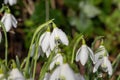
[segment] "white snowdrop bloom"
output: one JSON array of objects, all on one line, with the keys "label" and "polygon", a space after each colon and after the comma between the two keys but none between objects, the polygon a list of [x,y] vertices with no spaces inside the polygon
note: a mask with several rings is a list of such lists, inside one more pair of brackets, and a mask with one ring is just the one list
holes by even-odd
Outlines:
[{"label": "white snowdrop bloom", "polygon": [[112,66],[110,61],[109,60],[107,56],[102,57],[104,58],[98,60],[93,69],[93,72],[96,72],[97,71],[99,66],[101,66],[102,70],[106,72],[108,72],[109,75],[112,75]]},{"label": "white snowdrop bloom", "polygon": [[17,26],[17,21],[13,15],[9,13],[5,13],[1,20],[1,21],[4,25],[6,29],[7,32],[11,29],[12,25],[15,29]]},{"label": "white snowdrop bloom", "polygon": [[49,80],[76,80],[75,75],[75,74],[72,69],[71,69],[67,63],[65,64],[64,64],[56,68],[51,75]]},{"label": "white snowdrop bloom", "polygon": [[16,68],[14,68],[14,70],[13,68],[9,74],[8,80],[25,80],[25,79],[21,72]]},{"label": "white snowdrop bloom", "polygon": [[68,39],[65,33],[60,29],[56,27],[52,30],[54,31],[51,33],[50,42],[50,47],[52,51],[56,46],[58,42],[59,42],[65,45],[68,45],[69,43]]},{"label": "white snowdrop bloom", "polygon": [[59,54],[55,54],[57,55],[53,58],[53,60],[50,65],[49,69],[52,70],[54,68],[55,64],[58,65],[62,65],[63,63],[63,59],[62,55],[58,53]]},{"label": "white snowdrop bloom", "polygon": [[17,3],[17,0],[4,0],[5,5],[6,4],[9,4],[11,6]]},{"label": "white snowdrop bloom", "polygon": [[4,76],[4,74],[0,74],[0,80],[6,80]]},{"label": "white snowdrop bloom", "polygon": [[50,73],[45,73],[45,76],[43,80],[49,80],[50,76],[51,76]]},{"label": "white snowdrop bloom", "polygon": [[80,73],[77,73],[75,74],[76,80],[85,80],[85,79]]},{"label": "white snowdrop bloom", "polygon": [[109,56],[107,51],[103,45],[98,46],[100,47],[95,51],[95,62],[96,62],[101,58],[105,56]]},{"label": "white snowdrop bloom", "polygon": [[46,53],[46,56],[49,57],[51,51],[50,50],[50,33],[51,32],[47,31],[41,35],[40,39],[39,44],[42,48],[43,52]]},{"label": "white snowdrop bloom", "polygon": [[95,63],[94,59],[94,55],[92,50],[86,45],[82,45],[78,50],[76,54],[76,59],[77,63],[79,60],[83,66],[85,65],[88,59],[89,54],[91,59],[92,59],[93,63]]}]

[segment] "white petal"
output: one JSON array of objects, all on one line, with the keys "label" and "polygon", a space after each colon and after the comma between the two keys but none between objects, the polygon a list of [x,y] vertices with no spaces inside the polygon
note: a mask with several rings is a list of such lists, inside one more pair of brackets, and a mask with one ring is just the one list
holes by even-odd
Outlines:
[{"label": "white petal", "polygon": [[69,43],[68,39],[65,33],[60,29],[56,28],[57,34],[61,41],[64,45],[68,45]]},{"label": "white petal", "polygon": [[68,64],[64,64],[62,65],[61,66],[61,72],[60,77],[64,77],[65,79],[66,80],[76,80],[75,75],[75,74]]},{"label": "white petal", "polygon": [[16,68],[14,70],[13,68],[11,72],[10,73],[10,77],[9,75],[8,80],[25,80],[25,79],[20,71]]},{"label": "white petal", "polygon": [[102,64],[103,60],[104,59],[99,59],[101,60],[98,60],[93,69],[93,73],[97,71],[99,66]]},{"label": "white petal", "polygon": [[90,54],[89,54],[91,59],[95,65],[95,57],[93,51],[88,47],[87,47]]},{"label": "white petal", "polygon": [[8,0],[4,0],[4,3],[7,4],[8,2]]},{"label": "white petal", "polygon": [[61,78],[65,78],[65,80],[76,80],[75,77],[75,75],[73,71],[69,66],[68,64],[64,64],[60,66],[55,69],[52,74],[50,78],[50,80],[59,80],[60,79],[61,80]]},{"label": "white petal", "polygon": [[43,52],[47,52],[45,51],[49,48],[50,44],[50,40],[49,42],[50,36],[50,32],[46,32],[46,33],[42,42],[41,45]]},{"label": "white petal", "polygon": [[107,54],[106,56],[108,56],[108,52],[107,51],[104,46],[101,45],[97,50],[95,54],[95,62],[96,62],[101,58],[103,58],[104,54]]},{"label": "white petal", "polygon": [[75,75],[76,79],[74,80],[85,80],[85,79],[80,73],[76,73]]},{"label": "white petal", "polygon": [[80,54],[80,61],[83,66],[85,65],[88,59],[88,50],[86,45],[82,45],[81,48],[81,50],[79,54]]},{"label": "white petal", "polygon": [[7,14],[5,21],[3,23],[5,27],[7,32],[11,29],[12,25],[11,20],[11,14]]},{"label": "white petal", "polygon": [[44,79],[42,80],[49,80],[50,77],[50,73],[46,73]]},{"label": "white petal", "polygon": [[52,32],[50,38],[50,47],[52,51],[55,47],[56,46],[55,41],[55,36],[54,32]]},{"label": "white petal", "polygon": [[80,47],[77,52],[76,55],[76,61],[78,62],[80,59],[80,55],[81,47]]},{"label": "white petal", "polygon": [[47,57],[48,58],[51,52],[50,48],[49,46],[45,53]]},{"label": "white petal", "polygon": [[12,15],[11,14],[12,20],[12,24],[15,29],[17,27],[17,23],[18,23],[14,16]]},{"label": "white petal", "polygon": [[112,75],[112,66],[110,61],[108,60],[107,59],[107,63],[108,73],[110,75]]},{"label": "white petal", "polygon": [[51,75],[49,80],[59,80],[60,73],[61,69],[61,66],[57,67],[53,72],[52,75]]},{"label": "white petal", "polygon": [[46,32],[42,34],[39,41],[39,42],[40,47],[46,34]]},{"label": "white petal", "polygon": [[9,0],[9,3],[12,7],[12,5],[16,4],[17,1],[15,0]]}]

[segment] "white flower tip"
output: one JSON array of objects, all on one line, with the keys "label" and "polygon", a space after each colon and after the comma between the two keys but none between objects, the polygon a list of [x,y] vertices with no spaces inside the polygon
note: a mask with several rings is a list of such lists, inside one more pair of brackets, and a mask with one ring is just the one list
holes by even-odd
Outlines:
[{"label": "white flower tip", "polygon": [[86,62],[81,61],[81,63],[83,66],[87,63]]},{"label": "white flower tip", "polygon": [[94,74],[97,70],[94,66],[93,71]]}]

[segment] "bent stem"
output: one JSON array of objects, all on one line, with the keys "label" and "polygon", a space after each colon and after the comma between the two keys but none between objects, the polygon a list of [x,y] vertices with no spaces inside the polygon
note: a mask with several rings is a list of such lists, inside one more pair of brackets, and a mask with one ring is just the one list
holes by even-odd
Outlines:
[{"label": "bent stem", "polygon": [[32,50],[32,46],[36,37],[36,36],[39,32],[40,31],[45,27],[51,23],[52,23],[54,19],[50,20],[43,24],[38,27],[34,33],[32,39],[28,53],[26,64],[24,70],[25,68],[25,73],[24,74],[27,79],[28,72],[29,70],[29,66],[30,60],[29,62],[31,52]]},{"label": "bent stem", "polygon": [[34,59],[34,63],[33,72],[33,80],[35,77],[36,65],[37,65],[38,55],[39,51],[38,53],[39,43],[40,34],[38,34],[37,40],[35,46],[36,47],[35,51],[35,55],[33,59]]},{"label": "bent stem", "polygon": [[71,64],[72,64],[74,60],[75,52],[77,46],[79,42],[83,37],[83,35],[81,34],[76,41],[76,42],[73,48],[72,55]]},{"label": "bent stem", "polygon": [[8,64],[7,60],[8,62],[8,46],[7,35],[5,27],[3,23],[1,21],[0,24],[3,30],[5,38],[5,64],[7,68],[7,62]]}]

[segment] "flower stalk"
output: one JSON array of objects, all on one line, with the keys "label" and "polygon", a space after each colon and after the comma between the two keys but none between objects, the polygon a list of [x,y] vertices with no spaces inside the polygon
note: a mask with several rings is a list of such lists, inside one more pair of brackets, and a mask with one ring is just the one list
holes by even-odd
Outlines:
[{"label": "flower stalk", "polygon": [[0,24],[3,30],[5,38],[5,64],[7,68],[8,60],[8,44],[7,35],[5,27],[1,21],[0,20]]}]

